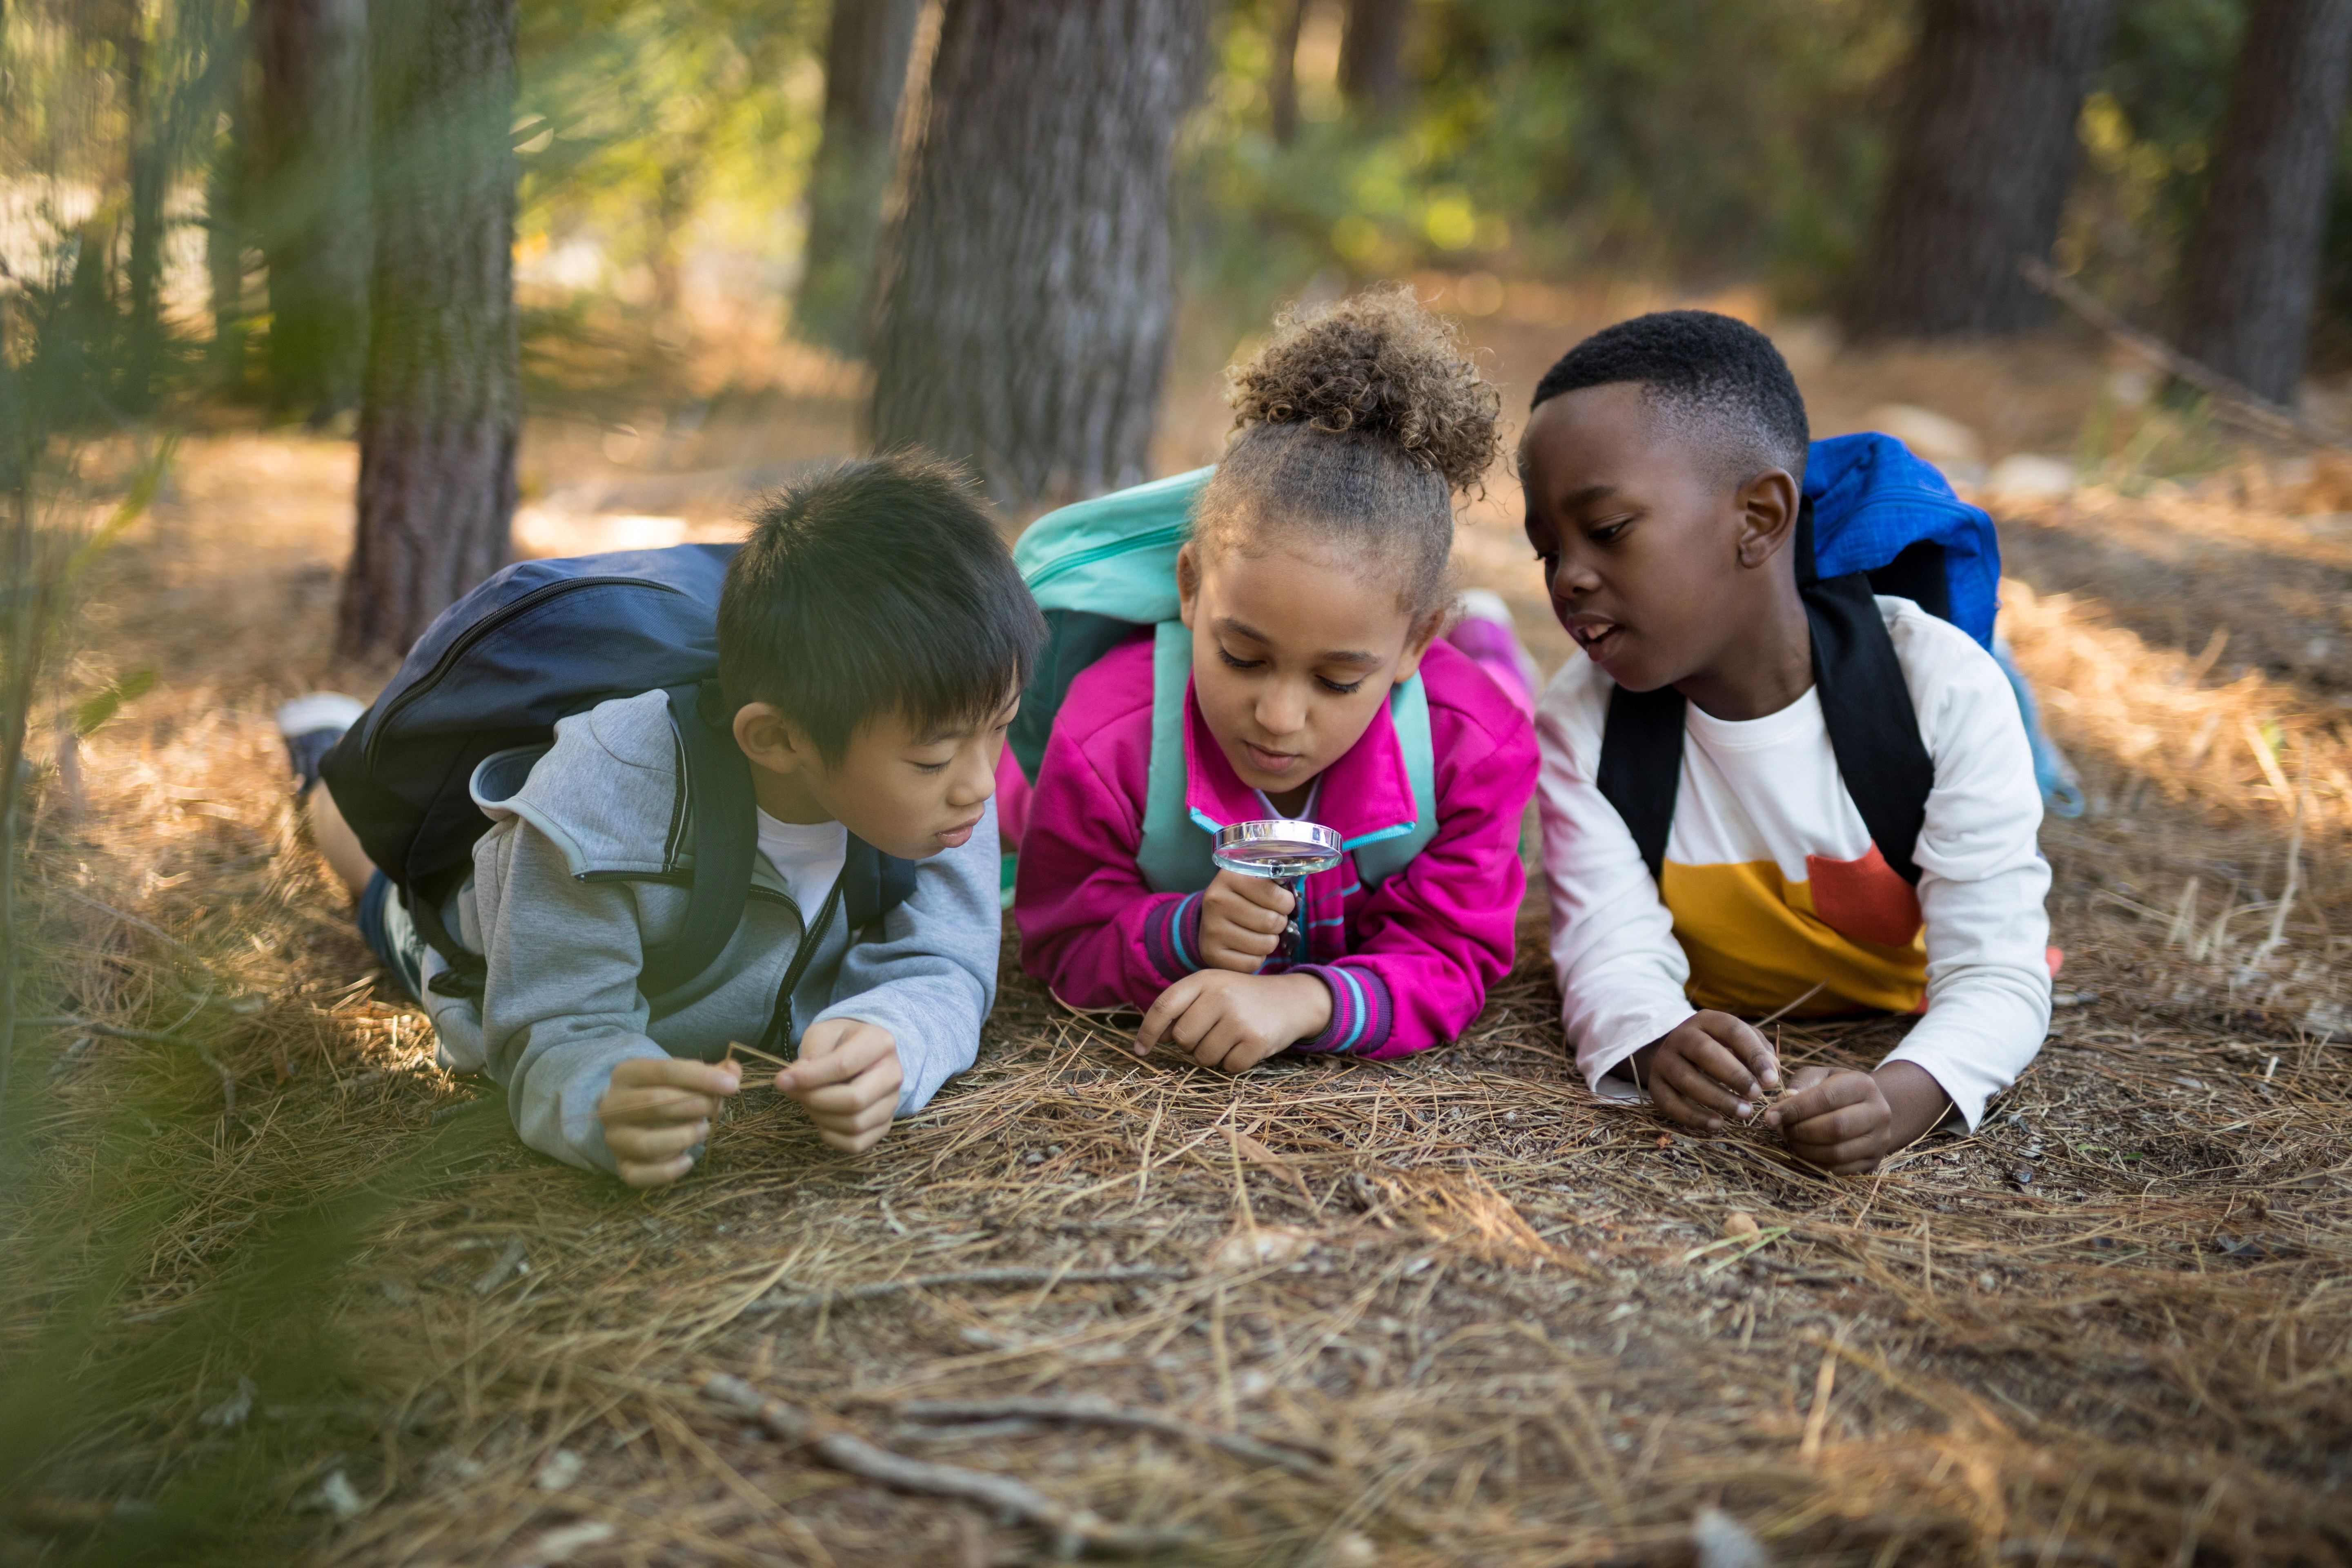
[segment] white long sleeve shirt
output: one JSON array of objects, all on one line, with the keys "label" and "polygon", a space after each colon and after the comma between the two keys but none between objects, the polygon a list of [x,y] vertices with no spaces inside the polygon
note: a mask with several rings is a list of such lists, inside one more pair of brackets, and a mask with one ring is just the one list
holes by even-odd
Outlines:
[{"label": "white long sleeve shirt", "polygon": [[1612,1067],[1704,1008],[1760,1016],[1827,983],[1799,1014],[1925,1010],[1923,1018],[1886,1059],[1913,1061],[1934,1077],[1973,1129],[1987,1100],[2032,1060],[2047,1033],[2051,991],[2044,900],[2051,874],[2036,846],[2042,806],[2017,702],[1996,662],[1964,633],[1903,598],[1877,598],[1904,672],[1936,777],[1913,858],[1922,872],[1915,892],[1881,857],[1838,772],[1816,690],[1764,719],[1727,722],[1688,705],[1684,761],[1662,879],[1652,879],[1629,830],[1595,784],[1612,682],[1590,659],[1575,658],[1551,681],[1538,710],[1544,855],[1552,913],[1551,952],[1563,999],[1563,1022],[1580,1069],[1597,1092]]}]

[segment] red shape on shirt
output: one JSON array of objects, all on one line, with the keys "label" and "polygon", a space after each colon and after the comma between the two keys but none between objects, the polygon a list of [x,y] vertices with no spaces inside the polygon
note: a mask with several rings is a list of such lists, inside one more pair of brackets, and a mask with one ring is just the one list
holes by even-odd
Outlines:
[{"label": "red shape on shirt", "polygon": [[1895,948],[1909,943],[1921,931],[1923,918],[1915,889],[1887,864],[1874,843],[1863,857],[1846,862],[1810,854],[1806,860],[1813,913],[1834,931],[1855,940]]}]

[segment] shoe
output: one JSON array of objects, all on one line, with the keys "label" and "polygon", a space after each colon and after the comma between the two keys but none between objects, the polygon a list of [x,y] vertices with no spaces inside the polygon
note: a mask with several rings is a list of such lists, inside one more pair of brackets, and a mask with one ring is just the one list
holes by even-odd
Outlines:
[{"label": "shoe", "polygon": [[318,783],[325,756],[366,710],[366,705],[345,694],[316,691],[286,702],[276,712],[277,726],[286,745],[291,768],[299,781],[297,799],[304,798]]}]

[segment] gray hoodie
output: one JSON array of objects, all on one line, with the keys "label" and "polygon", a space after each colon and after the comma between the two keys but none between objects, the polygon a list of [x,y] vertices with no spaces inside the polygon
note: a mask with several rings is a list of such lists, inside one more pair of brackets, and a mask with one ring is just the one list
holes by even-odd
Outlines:
[{"label": "gray hoodie", "polygon": [[[552,748],[535,760],[508,752],[486,761],[472,778],[473,799],[495,823],[474,847],[475,870],[446,910],[448,929],[488,961],[479,1000],[437,994],[428,984],[446,964],[427,954],[425,998],[446,1068],[485,1071],[506,1087],[516,1128],[529,1146],[579,1166],[614,1170],[595,1110],[616,1062],[634,1057],[719,1058],[730,1040],[756,1045],[770,1025],[782,983],[804,936],[805,917],[764,855],[756,859],[746,913],[719,958],[701,975],[654,999],[638,991],[643,951],[673,936],[685,920],[693,855],[666,696],[656,690],[559,721]],[[837,907],[792,996],[793,1040],[820,1019],[848,1016],[879,1025],[894,1035],[904,1076],[897,1115],[918,1112],[948,1078],[971,1065],[981,1024],[992,1004],[1000,946],[1000,857],[993,802],[966,844],[919,862],[913,894],[856,944]]]}]

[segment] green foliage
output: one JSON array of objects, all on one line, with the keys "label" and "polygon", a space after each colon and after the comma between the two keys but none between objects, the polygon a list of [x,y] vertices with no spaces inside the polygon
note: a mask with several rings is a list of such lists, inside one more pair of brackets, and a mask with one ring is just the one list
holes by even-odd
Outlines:
[{"label": "green foliage", "polygon": [[1882,98],[1908,39],[1894,7],[1843,0],[1429,0],[1412,69],[1418,86],[1409,114],[1392,126],[1367,125],[1344,113],[1318,70],[1327,57],[1311,27],[1299,54],[1302,134],[1288,149],[1275,143],[1265,83],[1277,5],[1235,6],[1225,20],[1207,108],[1192,141],[1192,205],[1202,260],[1216,281],[1238,288],[1263,277],[1291,286],[1326,265],[1360,279],[1429,265],[1524,268],[1550,273],[1596,262],[1699,280],[1759,277],[1792,303],[1819,303],[1851,262],[1865,230],[1884,156]]},{"label": "green foliage", "polygon": [[527,275],[551,250],[575,244],[583,263],[561,273],[667,312],[677,304],[681,245],[689,225],[723,244],[759,248],[782,263],[796,248],[786,224],[815,149],[822,100],[821,52],[827,9],[823,0],[560,0],[525,7],[516,133],[524,173],[519,240]]}]

